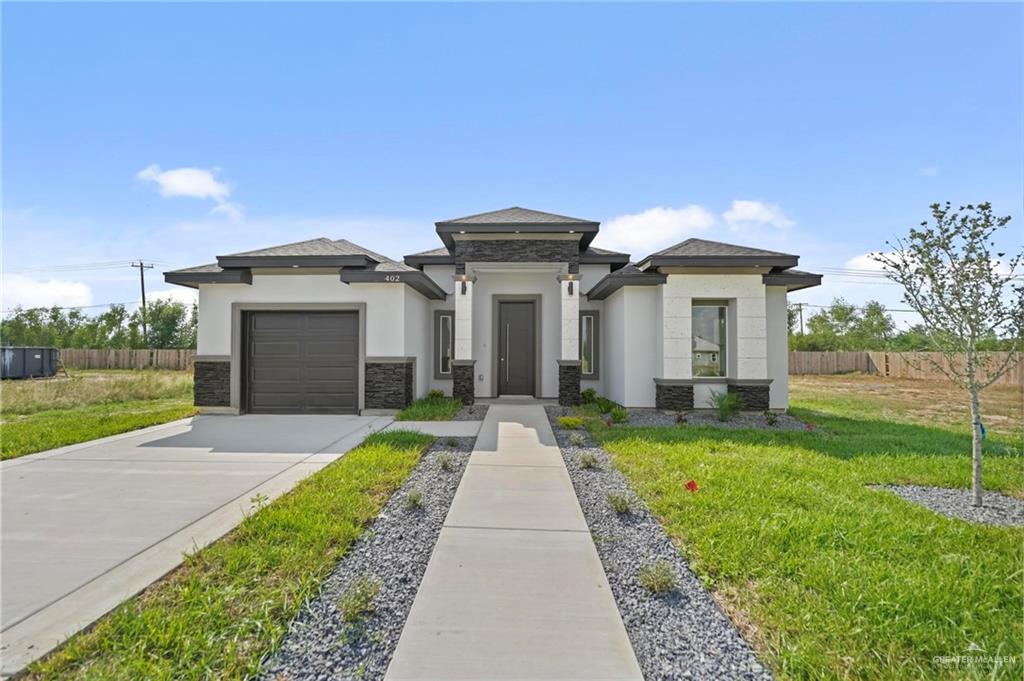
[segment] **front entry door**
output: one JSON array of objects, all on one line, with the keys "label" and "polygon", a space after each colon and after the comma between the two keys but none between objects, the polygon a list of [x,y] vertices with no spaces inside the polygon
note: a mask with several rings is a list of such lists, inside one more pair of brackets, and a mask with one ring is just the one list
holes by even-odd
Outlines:
[{"label": "front entry door", "polygon": [[498,395],[535,395],[535,311],[533,302],[499,302],[498,344],[499,354],[498,370],[499,374],[498,387]]}]

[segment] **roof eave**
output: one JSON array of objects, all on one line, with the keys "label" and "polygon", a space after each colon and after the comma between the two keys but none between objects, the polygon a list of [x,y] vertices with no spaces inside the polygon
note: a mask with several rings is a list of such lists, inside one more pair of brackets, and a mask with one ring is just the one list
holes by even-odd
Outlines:
[{"label": "roof eave", "polygon": [[455,264],[455,260],[454,256],[450,254],[444,255],[431,255],[427,256],[413,255],[406,256],[402,259],[406,265],[414,267],[421,268],[426,265],[451,265]]},{"label": "roof eave", "polygon": [[544,233],[570,234],[580,233],[580,250],[586,249],[597,234],[600,224],[596,222],[564,223],[503,223],[469,224],[449,222],[439,222],[435,224],[437,234],[448,249],[454,249],[454,243],[453,234],[531,234]]},{"label": "roof eave", "polygon": [[371,267],[378,264],[377,260],[366,255],[270,255],[266,256],[218,256],[218,265],[223,268],[250,268],[254,267],[271,268],[291,267],[295,268],[308,267],[312,268],[355,267]]},{"label": "roof eave", "polygon": [[445,300],[447,296],[446,292],[428,276],[419,270],[395,271],[354,270],[342,269],[339,274],[340,280],[344,283],[401,283],[409,286],[429,299],[434,300]]},{"label": "roof eave", "polygon": [[822,281],[822,275],[813,273],[770,273],[762,275],[762,280],[765,286],[785,286],[788,292],[819,286]]},{"label": "roof eave", "polygon": [[786,268],[795,267],[800,259],[796,256],[782,255],[774,255],[756,256],[752,255],[734,256],[660,256],[654,255],[646,258],[637,265],[638,269],[647,270],[663,267],[715,268],[730,267],[759,267]]},{"label": "roof eave", "polygon": [[606,275],[586,293],[588,300],[603,300],[616,291],[626,286],[651,286],[664,284],[667,280],[667,275],[656,273],[650,273],[642,275],[618,276],[614,274]]},{"label": "roof eave", "polygon": [[195,288],[202,284],[239,284],[252,285],[252,272],[248,269],[232,269],[219,272],[202,272],[170,271],[164,273],[164,279],[166,283]]}]

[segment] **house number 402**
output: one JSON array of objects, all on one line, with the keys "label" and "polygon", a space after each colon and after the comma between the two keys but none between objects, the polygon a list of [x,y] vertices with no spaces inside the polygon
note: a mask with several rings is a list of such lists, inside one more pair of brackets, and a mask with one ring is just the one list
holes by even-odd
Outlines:
[{"label": "house number 402", "polygon": [[386,275],[384,278],[385,282],[396,283],[400,282],[400,278],[399,275]]}]

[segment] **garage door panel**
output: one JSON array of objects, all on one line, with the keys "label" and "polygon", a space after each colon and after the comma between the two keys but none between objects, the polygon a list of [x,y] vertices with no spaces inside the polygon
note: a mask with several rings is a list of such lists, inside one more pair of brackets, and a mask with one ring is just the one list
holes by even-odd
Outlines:
[{"label": "garage door panel", "polygon": [[358,315],[354,312],[260,312],[248,312],[246,351],[246,402],[250,411],[316,413],[356,413],[358,409],[359,352],[358,337]]}]

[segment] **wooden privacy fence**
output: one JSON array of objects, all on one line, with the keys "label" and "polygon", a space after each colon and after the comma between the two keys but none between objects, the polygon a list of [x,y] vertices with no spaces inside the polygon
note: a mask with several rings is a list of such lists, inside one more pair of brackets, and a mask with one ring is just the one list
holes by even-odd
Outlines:
[{"label": "wooden privacy fence", "polygon": [[60,358],[65,368],[90,369],[136,369],[151,368],[185,370],[192,368],[196,351],[188,349],[68,349],[60,349]]},{"label": "wooden privacy fence", "polygon": [[[924,380],[948,380],[944,374],[934,365],[933,361],[948,368],[949,362],[941,352],[886,352],[794,351],[789,353],[789,371],[790,375],[803,374],[832,374],[858,372],[890,377]],[[995,383],[1006,385],[1024,385],[1024,363],[1019,362]],[[1005,352],[994,352],[992,364],[996,366],[1009,355]]]}]

